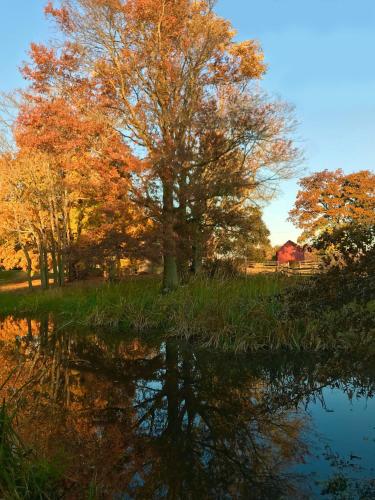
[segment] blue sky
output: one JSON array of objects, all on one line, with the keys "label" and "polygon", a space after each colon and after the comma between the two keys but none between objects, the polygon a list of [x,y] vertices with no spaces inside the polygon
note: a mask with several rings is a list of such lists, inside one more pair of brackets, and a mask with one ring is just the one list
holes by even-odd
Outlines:
[{"label": "blue sky", "polygon": [[[278,96],[296,106],[296,114],[299,124],[297,135],[304,152],[305,160],[301,167],[302,174],[324,169],[342,168],[346,171],[375,168],[375,66],[374,62],[375,40],[375,0],[218,0],[216,11],[230,19],[238,32],[238,39],[257,38],[262,45],[269,68],[262,85],[270,94]],[[45,41],[54,34],[43,15],[44,0],[1,0],[0,43],[0,91],[6,91],[23,84],[18,69],[26,57],[29,41]],[[292,225],[286,222],[288,213],[294,202],[297,190],[296,180],[282,183],[279,197],[265,210],[265,220],[271,231],[272,243],[282,243],[288,239],[295,239],[298,233]]]}]

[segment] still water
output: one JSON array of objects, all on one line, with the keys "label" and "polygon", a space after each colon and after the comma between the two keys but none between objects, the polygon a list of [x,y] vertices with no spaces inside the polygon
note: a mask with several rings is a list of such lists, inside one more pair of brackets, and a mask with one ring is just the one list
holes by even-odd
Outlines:
[{"label": "still water", "polygon": [[0,393],[18,412],[17,429],[25,442],[46,457],[61,457],[66,465],[65,498],[82,498],[90,483],[98,484],[103,499],[212,499],[375,498],[375,366],[372,360],[357,360],[332,356],[231,354],[197,348],[188,343],[162,340],[154,335],[140,338],[121,333],[76,331],[67,325],[57,326],[46,318],[40,321],[7,318],[0,323],[0,386],[12,374]]}]

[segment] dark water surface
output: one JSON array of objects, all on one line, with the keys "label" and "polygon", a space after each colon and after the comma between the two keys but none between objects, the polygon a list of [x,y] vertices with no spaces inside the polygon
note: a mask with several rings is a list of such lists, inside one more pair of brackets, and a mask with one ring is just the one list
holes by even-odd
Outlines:
[{"label": "dark water surface", "polygon": [[66,325],[58,328],[51,322],[7,318],[0,324],[0,387],[13,369],[13,374],[0,394],[18,408],[18,431],[28,445],[34,446],[41,455],[62,457],[67,466],[64,498],[81,498],[91,482],[97,484],[103,498],[125,499],[138,498],[202,499],[353,498],[375,498],[375,362],[330,356],[230,354],[196,348],[192,344],[113,333],[78,332]]}]

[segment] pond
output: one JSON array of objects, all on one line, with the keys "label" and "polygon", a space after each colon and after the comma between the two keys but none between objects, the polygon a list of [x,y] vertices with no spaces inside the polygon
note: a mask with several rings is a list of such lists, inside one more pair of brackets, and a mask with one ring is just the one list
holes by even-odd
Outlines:
[{"label": "pond", "polygon": [[178,342],[153,335],[138,337],[119,333],[80,331],[65,325],[56,325],[47,318],[40,320],[6,318],[0,324],[0,385],[11,375],[0,395],[17,408],[17,431],[25,442],[46,457],[61,456],[66,464],[65,498],[84,498],[82,494],[94,480],[101,492],[100,498],[128,499],[139,498],[201,499],[352,498],[375,498],[375,367],[373,361],[348,359],[332,356],[273,354],[256,355],[227,353],[195,347],[192,343]]}]

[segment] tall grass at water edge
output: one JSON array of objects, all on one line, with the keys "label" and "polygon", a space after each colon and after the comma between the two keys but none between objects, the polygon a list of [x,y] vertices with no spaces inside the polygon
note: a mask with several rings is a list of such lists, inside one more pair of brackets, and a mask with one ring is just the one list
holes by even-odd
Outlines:
[{"label": "tall grass at water edge", "polygon": [[84,325],[99,327],[123,327],[142,332],[152,329],[161,330],[172,335],[203,337],[208,330],[213,335],[212,342],[216,343],[215,338],[225,334],[228,342],[242,331],[251,332],[274,326],[277,303],[277,296],[285,286],[287,279],[280,276],[258,275],[260,276],[208,279],[203,278],[194,280],[170,294],[164,295],[160,293],[160,281],[156,278],[135,279],[116,284],[97,284],[93,286],[84,285],[31,293],[0,293],[0,311],[1,315],[34,316],[53,313],[59,319],[71,320]]},{"label": "tall grass at water edge", "polygon": [[[107,328],[147,333],[155,330],[166,336],[193,338],[203,345],[228,349],[257,351],[262,350],[342,350],[375,349],[374,306],[372,302],[360,304],[345,304],[337,309],[327,308],[316,314],[309,314],[309,303],[303,301],[303,290],[310,285],[307,278],[298,277],[290,278],[275,274],[244,277],[205,279],[195,279],[166,296],[160,293],[161,284],[158,278],[148,277],[132,279],[116,284],[87,284],[31,293],[0,293],[0,313],[4,315],[27,316],[38,316],[51,313],[60,325],[74,323],[97,328]],[[288,292],[296,286],[301,294],[300,314],[288,314]]]}]

